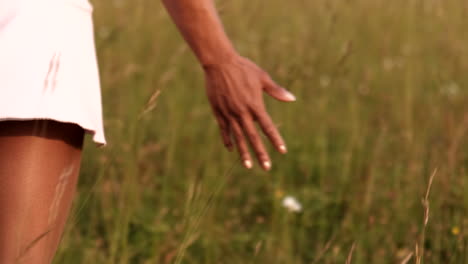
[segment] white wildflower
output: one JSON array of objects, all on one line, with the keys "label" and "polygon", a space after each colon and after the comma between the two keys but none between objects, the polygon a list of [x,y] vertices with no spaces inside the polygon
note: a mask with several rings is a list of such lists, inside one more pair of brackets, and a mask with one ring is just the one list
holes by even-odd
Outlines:
[{"label": "white wildflower", "polygon": [[302,206],[297,200],[297,199],[291,196],[285,196],[282,201],[282,205],[291,212],[298,212],[302,211]]}]

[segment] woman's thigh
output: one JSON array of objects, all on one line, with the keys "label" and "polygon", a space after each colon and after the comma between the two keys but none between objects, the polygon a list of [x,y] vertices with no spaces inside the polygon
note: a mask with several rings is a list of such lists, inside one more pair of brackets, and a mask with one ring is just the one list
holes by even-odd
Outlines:
[{"label": "woman's thigh", "polygon": [[6,121],[0,122],[0,263],[30,263],[43,264],[50,263],[58,245],[74,194],[80,166],[81,154],[84,132],[78,125],[62,123],[51,121]]}]

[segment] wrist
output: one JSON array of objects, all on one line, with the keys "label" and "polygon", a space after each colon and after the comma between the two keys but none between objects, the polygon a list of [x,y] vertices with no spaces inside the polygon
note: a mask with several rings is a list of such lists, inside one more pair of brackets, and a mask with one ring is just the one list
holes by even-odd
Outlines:
[{"label": "wrist", "polygon": [[237,59],[241,56],[234,51],[230,51],[222,54],[214,54],[209,57],[204,59],[200,59],[200,63],[203,69],[206,69],[226,64],[230,64],[237,60]]}]

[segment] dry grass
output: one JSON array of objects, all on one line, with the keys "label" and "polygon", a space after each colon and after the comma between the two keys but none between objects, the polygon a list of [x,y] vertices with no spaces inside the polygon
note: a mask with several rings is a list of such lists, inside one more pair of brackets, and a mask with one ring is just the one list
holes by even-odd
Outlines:
[{"label": "dry grass", "polygon": [[[247,171],[238,166],[230,169],[237,156],[224,150],[204,93],[202,72],[158,1],[138,0],[95,0],[96,33],[102,78],[108,145],[104,150],[87,145],[75,209],[55,263],[82,263],[335,263],[372,264],[401,263],[467,263],[468,153],[467,126],[468,106],[468,34],[468,2],[461,0],[440,1],[416,0],[373,0],[261,1],[233,0],[221,2],[226,28],[241,53],[253,59],[272,74],[273,78],[294,92],[300,100],[293,104],[282,104],[266,98],[268,107],[288,143],[288,156],[273,154],[273,171],[267,174],[259,170]],[[292,195],[304,205],[301,214],[292,214],[283,208],[277,193]],[[431,203],[429,224],[420,222],[429,216],[429,189]],[[427,178],[437,168],[437,177],[431,177],[428,189]],[[423,208],[419,197],[425,197]]]}]

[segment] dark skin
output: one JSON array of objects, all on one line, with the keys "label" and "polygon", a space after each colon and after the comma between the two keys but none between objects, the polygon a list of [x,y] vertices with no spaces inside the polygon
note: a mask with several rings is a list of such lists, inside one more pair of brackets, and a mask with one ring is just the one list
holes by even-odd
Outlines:
[{"label": "dark skin", "polygon": [[286,145],[276,127],[267,113],[263,99],[263,91],[281,101],[288,102],[295,101],[295,96],[272,81],[269,75],[255,64],[237,53],[225,33],[212,0],[163,0],[164,4],[183,36],[194,52],[203,68],[205,73],[207,95],[220,128],[224,144],[229,150],[235,145],[246,168],[252,168],[253,164],[248,145],[252,147],[261,166],[267,171],[271,168],[271,160],[258,132],[255,126],[255,121],[259,124],[263,132],[279,152],[287,153]]},{"label": "dark skin", "polygon": [[84,131],[77,125],[41,120],[34,121],[0,121],[0,263],[17,264],[23,263],[46,264],[50,263],[58,246],[71,205],[75,190],[79,172]]},{"label": "dark skin", "polygon": [[215,67],[205,67],[207,91],[208,97],[217,120],[220,127],[222,138],[225,146],[229,149],[236,145],[244,165],[247,169],[252,167],[251,156],[248,146],[249,142],[254,151],[259,162],[265,170],[269,170],[271,166],[271,161],[255,125],[255,121],[259,124],[263,132],[269,139],[279,152],[286,153],[286,147],[285,143],[266,110],[262,95],[265,90],[271,95],[279,100],[288,101],[289,98],[282,98],[282,89],[275,84],[266,73],[250,61],[244,58],[240,58],[235,61],[225,65],[218,65]]}]

